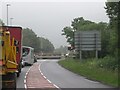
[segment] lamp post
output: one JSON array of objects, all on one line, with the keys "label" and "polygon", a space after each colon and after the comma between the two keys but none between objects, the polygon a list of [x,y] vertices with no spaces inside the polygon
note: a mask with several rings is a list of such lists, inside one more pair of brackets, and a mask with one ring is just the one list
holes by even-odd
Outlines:
[{"label": "lamp post", "polygon": [[10,24],[12,27],[12,20],[15,18],[10,18]]},{"label": "lamp post", "polygon": [[8,25],[8,7],[11,5],[9,4],[5,5],[7,6],[7,27]]}]

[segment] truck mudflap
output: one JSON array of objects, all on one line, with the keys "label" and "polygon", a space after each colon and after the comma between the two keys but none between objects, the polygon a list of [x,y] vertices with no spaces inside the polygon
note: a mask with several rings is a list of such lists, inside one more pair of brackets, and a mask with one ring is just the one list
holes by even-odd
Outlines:
[{"label": "truck mudflap", "polygon": [[16,90],[16,73],[8,73],[10,74],[2,75],[2,89],[4,90],[5,89],[9,89]]}]

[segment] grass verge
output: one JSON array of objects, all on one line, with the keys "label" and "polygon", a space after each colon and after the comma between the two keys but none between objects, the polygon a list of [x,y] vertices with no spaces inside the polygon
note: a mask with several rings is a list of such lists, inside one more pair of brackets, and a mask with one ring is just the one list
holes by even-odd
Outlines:
[{"label": "grass verge", "polygon": [[96,65],[97,61],[95,60],[85,60],[79,61],[81,60],[65,59],[67,60],[62,60],[58,62],[61,66],[77,74],[87,77],[89,79],[90,79],[102,82],[102,83],[113,86],[114,87],[118,87],[118,73],[117,71],[107,70],[109,69],[100,68]]}]

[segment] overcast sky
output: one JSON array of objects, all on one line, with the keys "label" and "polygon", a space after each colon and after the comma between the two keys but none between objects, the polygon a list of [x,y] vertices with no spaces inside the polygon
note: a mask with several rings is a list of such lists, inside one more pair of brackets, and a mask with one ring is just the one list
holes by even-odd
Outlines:
[{"label": "overcast sky", "polygon": [[[67,1],[67,0],[59,2],[55,2],[55,0],[51,0],[52,2],[49,1],[49,3],[47,0],[40,2],[41,0],[39,2],[36,0],[29,0],[31,1],[25,0],[2,0],[2,2],[0,2],[0,13],[1,11],[0,16],[4,22],[5,23],[7,22],[6,17],[6,5],[8,2],[11,6],[10,5],[8,9],[9,11],[9,25],[10,23],[10,18],[14,18],[12,20],[12,25],[16,25],[20,26],[24,28],[29,28],[33,30],[37,35],[37,36],[46,38],[52,42],[55,47],[59,47],[62,45],[67,45],[65,37],[61,35],[62,31],[62,29],[66,26],[70,26],[71,24],[71,22],[74,18],[83,17],[84,19],[96,22],[102,22],[100,21],[106,22],[110,21],[109,20],[105,12],[104,5],[105,7],[105,0],[103,0],[100,2],[93,0],[90,2],[89,2],[86,0],[83,2],[78,2],[78,0],[71,0]],[[17,2],[18,1],[20,2]]]}]

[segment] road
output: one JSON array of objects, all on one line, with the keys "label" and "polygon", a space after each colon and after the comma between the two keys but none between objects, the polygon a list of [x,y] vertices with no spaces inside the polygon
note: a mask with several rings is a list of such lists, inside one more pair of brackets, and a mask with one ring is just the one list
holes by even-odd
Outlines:
[{"label": "road", "polygon": [[69,71],[63,68],[59,65],[58,65],[57,61],[59,60],[43,60],[45,61],[40,61],[38,62],[42,64],[41,65],[40,68],[44,76],[48,79],[53,83],[59,87],[60,88],[110,88],[110,86],[104,85],[99,82],[95,81],[93,81],[89,80],[82,76],[80,76]]},{"label": "road", "polygon": [[31,66],[25,66],[24,69],[23,67],[20,75],[17,79],[17,89],[19,90],[20,89],[35,88],[42,88],[40,89],[45,88],[56,88],[55,90],[57,90],[57,89],[57,87],[50,82],[49,83],[49,79],[48,81],[40,71],[39,68],[40,63],[38,62],[37,62],[35,63]]},{"label": "road", "polygon": [[17,88],[25,88],[24,84],[25,76],[30,67],[31,66],[25,66],[24,69],[23,67],[20,75],[17,79]]},{"label": "road", "polygon": [[[62,67],[57,63],[60,60],[53,60],[49,59],[51,60],[38,60],[37,65],[38,63],[38,67],[40,64],[40,69],[43,74],[43,76],[45,76],[47,80],[48,80],[53,84],[60,88],[109,88],[111,87],[106,85],[99,83],[101,82],[93,81],[89,80],[84,77],[73,73],[67,70]],[[17,78],[17,88],[25,88],[24,79],[25,81],[25,76],[30,67],[31,66],[27,66],[23,68],[22,67],[22,72],[19,78]]]}]

